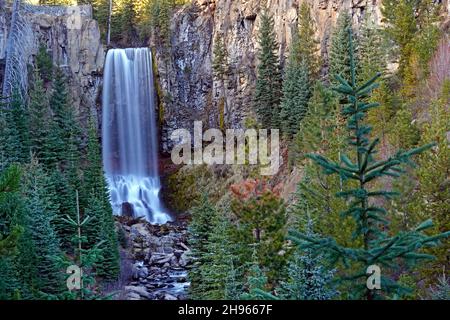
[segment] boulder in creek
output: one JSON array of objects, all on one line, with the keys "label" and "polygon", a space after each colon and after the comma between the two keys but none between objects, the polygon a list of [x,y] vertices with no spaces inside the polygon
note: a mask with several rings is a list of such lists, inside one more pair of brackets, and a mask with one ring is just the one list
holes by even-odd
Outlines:
[{"label": "boulder in creek", "polygon": [[[145,287],[139,286],[127,286],[126,285],[125,290],[130,292],[132,294],[137,294],[141,297],[148,299],[152,299],[152,297]],[[130,296],[130,294],[127,295]]]},{"label": "boulder in creek", "polygon": [[130,233],[132,241],[133,240],[137,239],[135,238],[148,239],[151,235],[151,234],[147,227],[147,224],[143,223],[137,223],[139,224],[132,225],[130,229]]},{"label": "boulder in creek", "polygon": [[149,271],[147,267],[145,267],[143,262],[138,262],[133,265],[132,273],[133,271],[133,279],[146,278],[148,277]]},{"label": "boulder in creek", "polygon": [[178,298],[170,294],[166,293],[164,296],[164,300],[178,300]]}]

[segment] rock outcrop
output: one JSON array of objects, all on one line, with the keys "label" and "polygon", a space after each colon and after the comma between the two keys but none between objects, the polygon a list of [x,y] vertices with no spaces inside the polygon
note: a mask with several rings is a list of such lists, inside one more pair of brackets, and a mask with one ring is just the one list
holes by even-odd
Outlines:
[{"label": "rock outcrop", "polygon": [[[30,37],[32,45],[23,52],[23,58],[28,64],[33,64],[40,45],[45,45],[55,65],[60,67],[68,77],[72,103],[77,108],[83,122],[86,123],[88,114],[95,113],[102,80],[102,71],[105,55],[97,22],[92,17],[92,10],[90,6],[82,6],[66,8],[62,7],[38,7],[25,5],[21,10],[21,15],[31,28],[31,33],[23,36]],[[11,27],[11,8],[3,7],[0,11],[0,65],[5,65],[7,58],[7,46],[9,34]]]},{"label": "rock outcrop", "polygon": [[[243,126],[246,118],[254,116],[251,109],[252,94],[256,78],[256,69],[257,35],[260,23],[261,0],[195,0],[190,4],[180,8],[174,14],[171,26],[171,44],[169,49],[153,43],[157,47],[156,54],[158,64],[159,78],[165,100],[163,118],[162,142],[164,151],[170,150],[170,133],[177,128],[192,128],[194,120],[203,120],[206,126],[218,127],[219,110],[218,103],[220,92],[220,82],[213,80],[212,63],[212,55],[214,40],[217,35],[223,38],[228,52],[229,72],[226,82],[227,105],[229,106],[228,127],[238,128]],[[366,13],[370,11],[376,23],[380,23],[381,19],[380,8],[382,0],[303,0],[310,4],[317,28],[317,38],[320,43],[321,54],[326,58],[332,29],[340,12],[344,10],[351,12],[356,28],[362,22]],[[267,7],[274,17],[279,50],[282,61],[288,56],[292,33],[297,24],[298,16],[298,8],[302,0],[267,0]]]}]

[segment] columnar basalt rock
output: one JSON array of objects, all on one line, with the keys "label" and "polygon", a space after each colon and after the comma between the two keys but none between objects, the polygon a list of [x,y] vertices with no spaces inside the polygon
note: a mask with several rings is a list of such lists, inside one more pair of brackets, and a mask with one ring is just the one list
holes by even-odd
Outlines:
[{"label": "columnar basalt rock", "polygon": [[[260,13],[263,0],[197,0],[176,10],[173,17],[171,27],[172,34],[170,48],[163,48],[155,43],[159,72],[159,80],[165,97],[162,134],[163,151],[170,151],[170,134],[175,128],[193,128],[193,120],[202,120],[211,126],[218,127],[219,116],[220,81],[214,81],[211,62],[214,40],[218,34],[223,39],[227,49],[229,66],[229,70],[226,80],[226,102],[229,107],[228,127],[236,128],[244,126],[246,118],[254,116],[251,106],[252,96],[256,78],[257,50],[257,35],[260,23]],[[347,10],[351,12],[356,29],[363,20],[366,13],[371,11],[376,24],[381,22],[380,8],[382,0],[304,0],[310,5],[316,24],[321,54],[326,58],[332,30],[340,11]],[[267,8],[274,15],[276,31],[282,66],[288,54],[292,33],[297,24],[297,12],[302,0],[289,0],[283,1],[267,0]]]},{"label": "columnar basalt rock", "polygon": [[[105,55],[97,22],[92,17],[92,10],[90,6],[80,6],[76,8],[77,19],[74,23],[70,18],[70,13],[67,9],[60,7],[36,7],[28,6],[24,13],[26,21],[31,25],[33,46],[23,53],[28,63],[32,64],[41,44],[45,45],[55,65],[61,67],[69,79],[69,86],[72,102],[79,112],[82,121],[86,124],[89,113],[97,113],[99,91],[102,83],[102,71]],[[6,59],[7,39],[10,28],[11,13],[8,7],[0,8],[0,65],[4,64]]]}]

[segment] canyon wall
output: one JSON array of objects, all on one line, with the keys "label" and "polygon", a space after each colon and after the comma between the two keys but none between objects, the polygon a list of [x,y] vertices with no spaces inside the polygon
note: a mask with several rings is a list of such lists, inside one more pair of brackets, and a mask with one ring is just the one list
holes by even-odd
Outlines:
[{"label": "canyon wall", "polygon": [[[72,105],[78,110],[82,123],[86,125],[88,114],[95,114],[99,105],[99,96],[101,89],[103,64],[105,55],[97,22],[92,17],[92,10],[90,6],[81,6],[69,9],[62,7],[39,7],[23,5],[20,11],[23,21],[27,21],[29,28],[28,34],[22,34],[17,36],[26,38],[30,45],[24,46],[21,58],[29,65],[33,65],[40,46],[45,46],[55,65],[60,67],[69,79],[69,88]],[[0,71],[4,71],[8,58],[8,41],[11,29],[12,6],[1,6],[0,11]],[[74,21],[73,10],[75,10],[76,17]]]},{"label": "canyon wall", "polygon": [[[227,49],[229,64],[229,73],[226,80],[226,96],[229,115],[225,116],[229,119],[228,126],[234,128],[243,127],[246,119],[254,117],[251,106],[252,96],[256,78],[257,50],[257,38],[260,22],[261,0],[194,0],[192,4],[187,5],[176,10],[171,23],[171,39],[169,47],[164,47],[153,41],[152,46],[156,47],[156,54],[162,94],[164,96],[162,142],[163,150],[167,151],[171,149],[170,133],[176,128],[192,128],[194,120],[203,120],[206,126],[217,127],[219,116],[219,82],[213,79],[212,64],[212,52],[216,35],[222,37]],[[331,33],[339,13],[345,10],[351,13],[356,29],[361,23],[368,12],[372,12],[371,16],[378,25],[381,21],[380,7],[381,0],[267,0],[267,6],[275,20],[275,29],[279,46],[279,53],[282,58],[282,66],[288,54],[293,30],[297,25],[299,4],[305,1],[310,5],[317,29],[318,49],[326,60]]]}]

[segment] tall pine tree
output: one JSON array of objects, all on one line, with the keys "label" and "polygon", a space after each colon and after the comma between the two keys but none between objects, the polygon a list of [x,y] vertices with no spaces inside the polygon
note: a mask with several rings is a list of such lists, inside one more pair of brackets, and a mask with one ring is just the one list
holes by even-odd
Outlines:
[{"label": "tall pine tree", "polygon": [[24,233],[19,242],[19,250],[20,254],[18,258],[24,298],[45,299],[56,299],[58,295],[62,293],[65,283],[60,268],[59,260],[62,256],[58,239],[53,226],[53,221],[55,217],[58,206],[53,202],[55,198],[55,192],[49,178],[40,164],[33,158],[30,164],[26,167],[22,186],[24,194],[26,198],[26,213],[21,222],[24,229]]},{"label": "tall pine tree", "polygon": [[341,11],[338,17],[336,25],[331,38],[331,45],[329,51],[329,69],[330,81],[332,85],[339,85],[339,82],[334,77],[334,75],[339,74],[345,80],[349,82],[351,81],[351,64],[349,56],[350,44],[348,37],[348,29],[352,27],[352,19],[350,15],[347,11]]},{"label": "tall pine tree", "polygon": [[103,240],[102,249],[104,250],[103,259],[96,264],[97,274],[108,280],[116,280],[119,273],[119,261],[118,242],[113,215],[103,169],[96,121],[91,117],[89,124],[89,131],[87,151],[87,161],[84,173],[84,190],[83,195],[85,198],[83,204],[86,208],[86,214],[91,217],[90,223],[86,225],[85,230],[90,248],[99,242]]},{"label": "tall pine tree", "polygon": [[320,58],[318,54],[318,47],[319,43],[316,39],[316,29],[313,17],[312,18],[311,10],[307,3],[303,2],[300,6],[298,14],[298,37],[293,39],[293,47],[291,51],[291,55],[295,60],[298,63],[304,62],[308,71],[308,78],[311,86],[318,79],[320,71]]},{"label": "tall pine tree", "polygon": [[258,36],[258,57],[259,63],[257,67],[257,76],[254,100],[254,107],[262,124],[267,128],[271,126],[277,128],[279,124],[279,118],[282,80],[280,70],[280,60],[277,53],[278,47],[274,30],[274,20],[266,8],[262,8],[261,23]]}]

